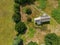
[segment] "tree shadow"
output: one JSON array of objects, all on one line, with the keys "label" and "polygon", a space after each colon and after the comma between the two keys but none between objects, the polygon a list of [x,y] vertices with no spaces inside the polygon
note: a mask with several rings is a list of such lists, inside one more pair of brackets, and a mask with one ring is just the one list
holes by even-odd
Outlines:
[{"label": "tree shadow", "polygon": [[48,28],[47,25],[41,25],[41,29],[40,27],[41,31],[45,31],[49,29]]},{"label": "tree shadow", "polygon": [[44,30],[48,30],[48,26],[46,25],[50,24],[50,21],[46,22],[43,22],[41,25],[41,30],[46,31]]},{"label": "tree shadow", "polygon": [[50,21],[46,21],[48,22],[44,22],[40,25],[49,24],[50,24]]}]

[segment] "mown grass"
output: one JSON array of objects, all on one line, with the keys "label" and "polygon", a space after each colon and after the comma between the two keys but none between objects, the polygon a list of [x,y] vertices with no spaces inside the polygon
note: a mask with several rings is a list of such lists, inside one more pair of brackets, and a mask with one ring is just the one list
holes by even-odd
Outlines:
[{"label": "mown grass", "polygon": [[14,36],[15,36],[16,32],[14,30],[14,25],[15,25],[12,19],[13,12],[14,10],[13,9],[14,1],[12,0],[0,0],[0,45],[12,45]]}]

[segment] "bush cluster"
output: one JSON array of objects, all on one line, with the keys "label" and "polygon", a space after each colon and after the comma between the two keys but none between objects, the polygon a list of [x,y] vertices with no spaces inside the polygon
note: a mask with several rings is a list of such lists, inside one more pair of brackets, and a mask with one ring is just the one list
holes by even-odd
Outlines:
[{"label": "bush cluster", "polygon": [[14,45],[23,45],[23,40],[17,37],[15,37],[13,44]]},{"label": "bush cluster", "polygon": [[15,0],[14,9],[14,13],[13,17],[12,17],[15,23],[16,23],[15,28],[15,29],[18,33],[17,37],[20,33],[21,34],[25,32],[27,28],[25,24],[22,22],[21,23],[21,19],[20,8],[20,0]]},{"label": "bush cluster", "polygon": [[20,0],[20,4],[22,5],[31,4],[36,0]]},{"label": "bush cluster", "polygon": [[20,4],[19,3],[15,3],[14,6],[14,13],[13,17],[12,17],[15,23],[17,23],[22,20],[21,19],[20,8]]},{"label": "bush cluster", "polygon": [[50,33],[52,34],[47,34],[45,37],[45,44],[48,45],[57,45],[59,41],[58,40],[58,36],[54,33]]},{"label": "bush cluster", "polygon": [[32,41],[27,44],[29,45],[39,45],[35,42],[32,42]]},{"label": "bush cluster", "polygon": [[[18,33],[17,35],[18,37],[20,33],[21,34],[25,33],[25,32],[27,28],[25,24],[23,23],[25,22],[21,22],[21,18],[20,9],[20,0],[13,0],[15,1],[14,8],[14,15],[12,17],[13,21],[17,24],[15,24],[15,29]],[[23,45],[23,40],[18,38],[15,38],[14,41],[13,45]]]},{"label": "bush cluster", "polygon": [[25,22],[21,22],[17,23],[15,27],[16,31],[20,34],[24,34],[27,28],[25,24],[23,23]]},{"label": "bush cluster", "polygon": [[33,14],[32,13],[32,10],[29,8],[27,8],[25,13],[29,15]]}]

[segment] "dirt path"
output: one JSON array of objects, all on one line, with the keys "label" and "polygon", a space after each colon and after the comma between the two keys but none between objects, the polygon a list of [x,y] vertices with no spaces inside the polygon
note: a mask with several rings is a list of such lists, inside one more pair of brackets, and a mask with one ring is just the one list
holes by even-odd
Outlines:
[{"label": "dirt path", "polygon": [[27,21],[27,17],[25,16],[27,16],[23,11],[23,7],[21,5],[20,8],[21,18],[22,22],[23,22]]}]

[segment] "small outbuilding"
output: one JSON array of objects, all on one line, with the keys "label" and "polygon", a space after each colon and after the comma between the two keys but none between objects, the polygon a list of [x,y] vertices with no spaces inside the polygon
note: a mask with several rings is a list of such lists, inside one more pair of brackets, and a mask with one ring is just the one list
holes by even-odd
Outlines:
[{"label": "small outbuilding", "polygon": [[50,16],[44,13],[42,16],[35,18],[34,17],[34,22],[39,25],[45,22],[50,22]]}]

